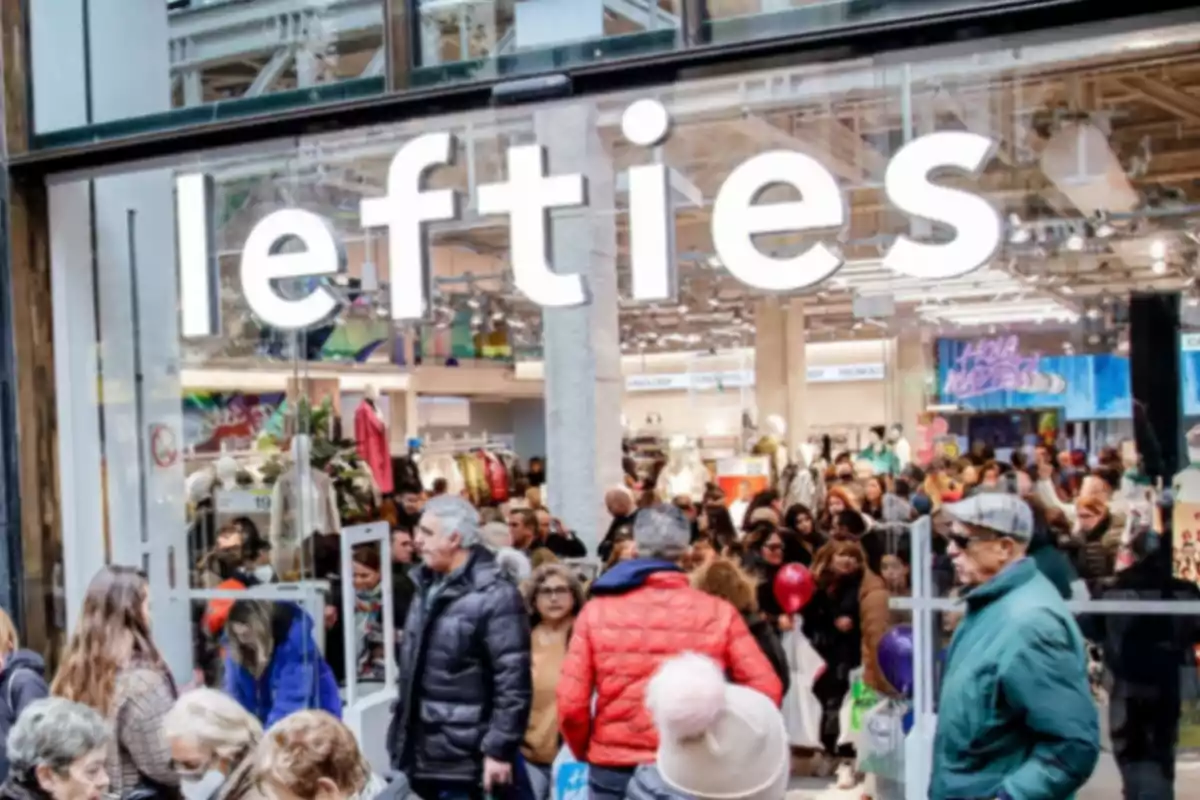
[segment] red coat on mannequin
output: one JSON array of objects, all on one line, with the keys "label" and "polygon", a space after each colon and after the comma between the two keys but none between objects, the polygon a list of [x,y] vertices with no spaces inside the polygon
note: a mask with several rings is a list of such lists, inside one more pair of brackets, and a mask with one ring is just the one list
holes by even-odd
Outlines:
[{"label": "red coat on mannequin", "polygon": [[392,466],[386,426],[380,418],[372,401],[365,398],[357,408],[355,415],[355,436],[357,452],[367,464],[381,494],[386,495],[393,492],[393,481]]}]

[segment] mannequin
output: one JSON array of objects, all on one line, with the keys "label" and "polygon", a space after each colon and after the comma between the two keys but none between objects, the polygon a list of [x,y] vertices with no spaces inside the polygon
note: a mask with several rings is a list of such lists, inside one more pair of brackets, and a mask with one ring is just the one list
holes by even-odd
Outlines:
[{"label": "mannequin", "polygon": [[898,423],[891,426],[888,432],[887,440],[890,447],[895,454],[897,460],[901,471],[911,464],[911,447],[903,435],[903,426]]},{"label": "mannequin", "polygon": [[292,466],[278,478],[272,493],[271,518],[269,537],[272,547],[272,563],[279,575],[289,574],[295,570],[295,557],[301,542],[314,533],[328,534],[342,532],[334,485],[328,475],[311,467],[311,438],[306,434],[296,434],[291,441]]},{"label": "mannequin", "polygon": [[781,479],[788,465],[788,456],[785,441],[787,425],[781,416],[772,413],[765,420],[763,426],[763,436],[757,440],[752,449],[754,455],[764,455],[770,458],[771,474],[771,484],[776,485]]},{"label": "mannequin", "polygon": [[679,496],[687,496],[698,502],[703,498],[707,484],[712,478],[700,459],[693,445],[684,436],[674,436],[669,440],[667,462],[657,479],[656,490],[663,500],[668,501]]},{"label": "mannequin", "polygon": [[387,427],[378,408],[378,391],[374,385],[368,383],[364,388],[364,399],[355,411],[354,426],[357,451],[371,472],[379,492],[384,495],[390,495],[394,490],[392,466]]}]

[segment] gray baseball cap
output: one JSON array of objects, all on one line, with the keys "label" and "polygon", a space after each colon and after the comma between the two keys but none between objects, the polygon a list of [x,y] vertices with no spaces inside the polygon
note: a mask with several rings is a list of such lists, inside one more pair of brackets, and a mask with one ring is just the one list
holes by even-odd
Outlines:
[{"label": "gray baseball cap", "polygon": [[965,500],[943,506],[943,510],[953,518],[964,524],[985,528],[1020,542],[1029,542],[1032,538],[1034,530],[1033,514],[1028,504],[1017,495],[1002,493],[979,493]]}]

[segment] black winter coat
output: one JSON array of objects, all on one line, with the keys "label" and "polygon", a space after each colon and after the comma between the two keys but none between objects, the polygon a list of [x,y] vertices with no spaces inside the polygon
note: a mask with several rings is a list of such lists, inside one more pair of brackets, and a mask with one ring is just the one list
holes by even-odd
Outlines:
[{"label": "black winter coat", "polygon": [[790,686],[790,677],[791,670],[779,635],[772,620],[769,620],[760,613],[755,613],[751,615],[742,614],[747,626],[764,654],[779,677],[782,684],[782,692],[786,695]]},{"label": "black winter coat", "polygon": [[48,689],[44,676],[45,666],[41,656],[29,650],[19,650],[10,655],[0,675],[0,781],[8,778],[9,765],[5,743],[9,732],[24,709],[35,700],[47,697]]},{"label": "black winter coat", "polygon": [[389,751],[393,767],[404,772],[411,780],[477,784],[481,780],[483,756],[514,764],[526,730],[532,697],[529,624],[526,609],[517,588],[504,578],[493,555],[483,547],[475,547],[464,567],[447,576],[441,586],[434,586],[434,575],[423,566],[410,573],[417,590],[405,624],[400,663],[399,698],[389,732]]}]

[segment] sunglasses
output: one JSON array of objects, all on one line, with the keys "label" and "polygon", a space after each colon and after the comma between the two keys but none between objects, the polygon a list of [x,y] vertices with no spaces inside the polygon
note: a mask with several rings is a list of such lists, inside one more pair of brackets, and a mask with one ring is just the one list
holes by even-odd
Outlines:
[{"label": "sunglasses", "polygon": [[996,533],[988,533],[975,535],[971,535],[959,533],[950,533],[948,537],[951,542],[961,551],[966,551],[971,542],[975,542],[994,541],[1005,538],[1009,538]]}]

